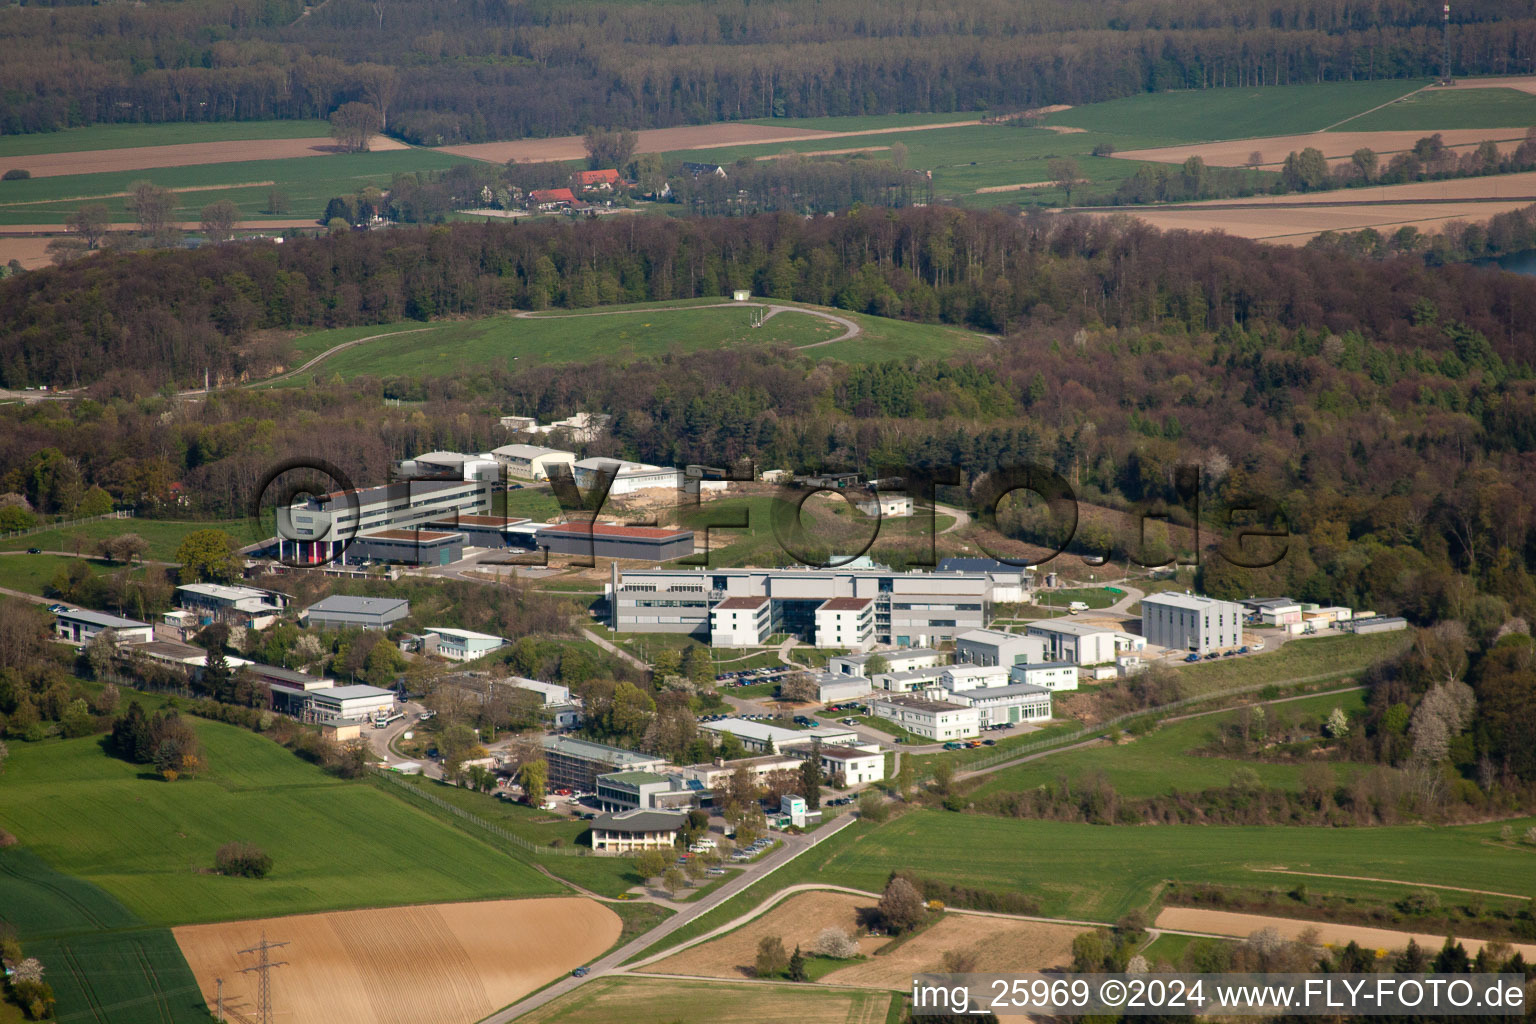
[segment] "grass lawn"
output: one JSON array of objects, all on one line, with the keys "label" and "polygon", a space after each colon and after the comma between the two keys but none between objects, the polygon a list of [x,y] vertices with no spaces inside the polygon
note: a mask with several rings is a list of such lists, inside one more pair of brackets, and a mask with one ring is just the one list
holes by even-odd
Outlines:
[{"label": "grass lawn", "polygon": [[0,550],[25,551],[33,547],[48,551],[76,551],[75,537],[82,537],[85,541],[78,547],[82,555],[94,554],[96,542],[126,533],[136,533],[150,544],[146,558],[152,561],[172,561],[176,550],[187,533],[202,529],[220,529],[229,533],[241,545],[255,541],[256,537],[245,520],[227,521],[189,521],[131,518],[96,520],[71,527],[0,539]]},{"label": "grass lawn", "polygon": [[[145,922],[170,925],[359,907],[550,894],[562,888],[527,865],[368,785],[334,779],[263,737],[227,725],[195,720],[209,766],[200,776],[171,783],[104,753],[98,737],[13,746],[5,777],[7,798],[0,807],[0,824],[56,869],[102,887]],[[266,880],[229,879],[206,873],[218,846],[236,838],[261,843],[276,864]]]},{"label": "grass lawn", "polygon": [[[1100,770],[1124,797],[1144,797],[1176,791],[1186,792],[1227,785],[1238,767],[1252,768],[1266,785],[1299,789],[1301,766],[1195,755],[1190,752],[1215,740],[1221,724],[1235,719],[1237,711],[1171,723],[1139,738],[1114,746],[1105,745],[1067,751],[993,773],[972,793],[978,797],[997,792],[1019,791],[1053,783],[1060,778],[1075,779]],[[1364,709],[1364,694],[1358,691],[1274,704],[1266,709],[1271,718],[1282,715],[1298,718],[1306,714],[1324,719],[1335,706],[1349,713]],[[1332,766],[1342,781],[1358,773],[1364,766],[1338,763]]]},{"label": "grass lawn", "polygon": [[[895,723],[887,719],[869,716],[849,716],[859,723],[887,734],[893,737],[902,739],[905,743],[915,745],[926,745],[934,741],[904,729]],[[835,721],[841,721],[840,717]]]},{"label": "grass lawn", "polygon": [[628,1024],[708,1024],[751,1021],[755,1024],[873,1024],[883,1021],[893,995],[887,992],[832,988],[799,984],[776,985],[615,977],[604,976],[520,1018],[526,1024],[585,1024],[592,1021],[624,1021]]},{"label": "grass lawn", "polygon": [[1292,639],[1279,649],[1211,662],[1179,666],[1181,694],[1186,697],[1270,682],[1279,685],[1313,678],[1344,677],[1359,672],[1373,663],[1398,653],[1412,641],[1412,631],[1363,635],[1343,634]]},{"label": "grass lawn", "polygon": [[1458,128],[1516,128],[1536,124],[1536,96],[1511,89],[1451,89],[1420,92],[1382,109],[1348,122],[1335,129],[1341,131],[1434,130]]},{"label": "grass lawn", "polygon": [[[1113,921],[1133,907],[1145,906],[1163,879],[1256,885],[1283,884],[1291,877],[1257,872],[1256,867],[1278,867],[1329,874],[1372,876],[1415,884],[1473,877],[1479,887],[1514,893],[1528,891],[1532,857],[1524,850],[1494,846],[1501,823],[1429,828],[1416,826],[1340,829],[1283,827],[1151,826],[1110,827],[917,810],[871,830],[849,829],[801,858],[817,880],[879,892],[892,868],[905,867],[917,874],[990,889],[1020,891],[1039,899],[1044,914]],[[1360,884],[1340,879],[1308,878],[1309,889],[1352,894],[1361,891]],[[781,887],[792,879],[771,877]],[[1527,824],[1515,822],[1517,833]]]},{"label": "grass lawn", "polygon": [[146,179],[174,190],[199,189],[179,193],[173,219],[196,222],[204,205],[226,199],[236,203],[245,219],[260,220],[270,191],[275,189],[287,196],[289,212],[280,216],[284,219],[320,218],[330,197],[354,193],[369,183],[386,186],[395,173],[447,169],[464,159],[427,150],[415,149],[331,155],[61,176],[9,182],[0,191],[0,225],[61,223],[67,214],[87,202],[100,201],[107,206],[115,223],[130,224],[135,220],[120,195],[131,183]]},{"label": "grass lawn", "polygon": [[321,120],[273,120],[228,122],[96,125],[53,132],[0,136],[0,160],[19,156],[210,142],[302,138],[324,138],[329,136],[329,122]]},{"label": "grass lawn", "polygon": [[[59,571],[77,560],[70,556],[49,555],[45,554],[32,555],[24,554],[7,554],[0,558],[0,587],[39,595],[47,596],[49,585]],[[98,559],[84,559],[85,563],[94,574],[101,575],[120,571],[125,567],[116,563],[110,564]],[[145,569],[135,568],[131,571],[135,577],[142,579]]]},{"label": "grass lawn", "polygon": [[545,523],[561,513],[561,508],[552,490],[547,487],[524,486],[521,490],[510,490],[494,496],[492,514],[505,516],[509,518],[526,518]]},{"label": "grass lawn", "polygon": [[[193,976],[168,929],[148,927],[102,889],[76,878],[60,874],[23,846],[0,851],[0,919],[16,928],[26,954],[42,959],[57,997],[59,1019],[86,1018],[136,1024],[203,1022],[209,1020]],[[0,1009],[0,1021],[21,1020],[19,1016],[9,1017]]]},{"label": "grass lawn", "polygon": [[[1374,82],[1328,83],[1256,88],[1226,88],[1145,94],[1078,107],[1047,116],[1046,123],[1077,127],[1114,136],[1154,136],[1164,138],[1170,143],[1234,139],[1316,131],[1421,88],[1423,81],[1391,80]],[[1364,127],[1352,121],[1350,128]],[[1139,148],[1125,144],[1120,149]]]}]

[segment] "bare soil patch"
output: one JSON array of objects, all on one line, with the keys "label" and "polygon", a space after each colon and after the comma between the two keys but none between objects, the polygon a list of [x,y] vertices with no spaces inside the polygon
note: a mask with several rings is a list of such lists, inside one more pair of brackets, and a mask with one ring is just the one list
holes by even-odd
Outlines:
[{"label": "bare soil patch", "polygon": [[[1348,159],[1359,148],[1370,148],[1381,157],[1410,150],[1417,140],[1436,133],[1420,131],[1352,131],[1322,132],[1199,143],[1116,152],[1115,158],[1180,164],[1191,156],[1199,156],[1210,166],[1233,167],[1247,166],[1251,153],[1258,152],[1262,158],[1259,167],[1272,170],[1280,168],[1289,153],[1311,147],[1319,149],[1330,162],[1337,163]],[[1527,128],[1444,129],[1439,132],[1447,147],[1459,151],[1474,149],[1486,139],[1499,143],[1501,152],[1512,152],[1524,138]]]},{"label": "bare soil patch", "polygon": [[1217,206],[1172,210],[1145,209],[1128,214],[1162,230],[1222,231],[1233,236],[1284,244],[1303,245],[1325,231],[1351,232],[1370,227],[1386,233],[1407,225],[1431,232],[1454,220],[1484,221],[1497,214],[1530,206],[1530,199],[1508,201],[1355,206],[1324,206],[1312,204],[1256,209],[1235,209]]},{"label": "bare soil patch", "polygon": [[[1497,88],[1512,89],[1536,95],[1536,76],[1510,77],[1476,78],[1455,81],[1449,88],[1458,89],[1472,89]],[[1434,89],[1447,88],[1435,85]]]},{"label": "bare soil patch", "polygon": [[1365,187],[1292,195],[1269,195],[1240,198],[1212,200],[1198,204],[1203,207],[1266,205],[1292,207],[1327,204],[1382,203],[1435,200],[1456,202],[1483,199],[1498,199],[1536,201],[1536,171],[1518,173]]},{"label": "bare soil patch", "polygon": [[240,974],[255,958],[236,952],[266,940],[289,942],[274,958],[289,961],[273,975],[274,1017],[290,1024],[460,1024],[482,1018],[602,953],[617,940],[622,925],[617,915],[595,901],[582,898],[544,898],[362,910],[176,928],[172,930],[211,1009],[216,999],[216,978],[224,978],[224,1009],[230,1021],[256,1021],[256,974]]},{"label": "bare soil patch", "polygon": [[16,260],[26,269],[34,269],[49,265],[50,260],[45,248],[51,239],[47,237],[37,236],[35,237],[0,237],[0,265],[7,264],[12,260]]},{"label": "bare soil patch", "polygon": [[[1155,927],[1244,938],[1261,929],[1272,928],[1287,939],[1296,939],[1309,929],[1317,931],[1319,941],[1331,945],[1343,945],[1354,940],[1366,949],[1403,949],[1411,938],[1429,951],[1439,950],[1445,939],[1444,935],[1413,933],[1347,924],[1169,906],[1161,912],[1155,922]],[[1484,945],[1484,940],[1458,937],[1470,955],[1475,955]],[[1536,944],[1510,944],[1529,961],[1536,953]]]},{"label": "bare soil patch", "polygon": [[[835,926],[853,934],[859,929],[858,912],[862,909],[874,909],[876,899],[847,893],[813,891],[794,895],[735,931],[647,966],[645,972],[734,979],[751,978],[759,940],[766,936],[778,936],[789,951],[798,944],[808,950],[823,929]],[[890,940],[883,938],[862,938],[860,950],[867,955]],[[910,984],[910,974],[903,984]]]},{"label": "bare soil patch", "polygon": [[952,950],[976,955],[976,972],[1033,972],[1071,963],[1071,940],[1083,931],[1083,927],[950,913],[933,926],[890,952],[830,973],[822,979],[826,983],[902,990],[910,986],[913,974],[943,970],[943,955]]},{"label": "bare soil patch", "polygon": [[[9,164],[29,170],[33,177],[43,177],[210,164],[329,155],[338,152],[336,144],[329,138],[243,140],[35,155],[10,159]],[[410,147],[393,139],[380,136],[371,141],[372,151],[402,150]]]}]

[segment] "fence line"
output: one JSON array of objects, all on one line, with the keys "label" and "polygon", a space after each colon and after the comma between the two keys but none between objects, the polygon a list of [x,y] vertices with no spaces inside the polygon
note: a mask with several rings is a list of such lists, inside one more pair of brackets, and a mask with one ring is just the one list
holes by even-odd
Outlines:
[{"label": "fence line", "polygon": [[131,509],[126,509],[91,517],[87,517],[68,521],[43,524],[21,530],[3,533],[3,539],[13,539],[50,531],[67,529],[87,523],[110,519],[123,519],[135,517],[135,512]]},{"label": "fence line", "polygon": [[399,787],[403,790],[432,804],[492,834],[518,848],[535,855],[566,856],[588,856],[590,852],[581,847],[559,847],[539,846],[497,825],[459,807],[387,770],[377,770],[374,775]]}]

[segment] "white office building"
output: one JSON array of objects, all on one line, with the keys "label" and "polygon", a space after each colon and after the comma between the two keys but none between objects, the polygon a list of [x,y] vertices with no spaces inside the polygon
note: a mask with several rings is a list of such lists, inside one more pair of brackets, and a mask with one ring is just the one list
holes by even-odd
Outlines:
[{"label": "white office building", "polygon": [[699,723],[700,730],[710,733],[717,742],[726,733],[730,733],[740,740],[746,750],[753,752],[782,752],[809,747],[818,740],[825,745],[856,745],[862,742],[856,731],[840,726],[824,726],[803,730],[787,729],[765,723],[735,718]]},{"label": "white office building", "polygon": [[466,630],[442,627],[430,627],[424,634],[423,653],[436,655],[453,661],[471,661],[507,646],[507,641],[502,637]]},{"label": "white office building", "polygon": [[943,689],[952,691],[1005,686],[1009,684],[1010,667],[1005,665],[974,665],[958,664],[944,668],[937,681]]},{"label": "white office building", "polygon": [[940,678],[950,668],[947,666],[932,666],[924,668],[910,669],[877,674],[871,678],[874,687],[880,690],[896,693],[904,693],[925,690],[939,685]]},{"label": "white office building", "polygon": [[[1026,684],[1040,687],[1053,691],[1077,690],[1079,677],[1078,666],[1072,662],[1063,661],[1059,662],[1028,663],[1015,665],[1010,669],[1009,680],[1010,684]],[[1122,655],[1118,660],[1123,661],[1134,656]]]},{"label": "white office building", "polygon": [[764,645],[772,632],[771,601],[766,597],[733,597],[720,602],[710,609],[710,644],[715,647],[743,647]]},{"label": "white office building", "polygon": [[1049,720],[1052,716],[1050,691],[1042,687],[1025,684],[970,689],[950,694],[947,699],[954,703],[970,707],[977,713],[979,727],[984,729],[997,725],[1008,725]]},{"label": "white office building", "polygon": [[851,747],[823,746],[819,752],[819,764],[824,776],[829,779],[840,774],[846,787],[881,781],[885,776],[885,758],[883,752],[863,750]]},{"label": "white office building", "polygon": [[828,660],[827,667],[829,672],[845,675],[870,676],[867,665],[875,658],[883,659],[886,664],[886,670],[892,673],[941,666],[949,660],[946,654],[932,648],[901,648],[886,650],[877,650],[833,657]]},{"label": "white office building", "polygon": [[934,741],[951,741],[976,737],[979,731],[979,714],[976,708],[953,701],[939,700],[908,694],[896,694],[875,699],[870,703],[874,716],[889,720],[910,732]]},{"label": "white office building", "polygon": [[[1204,654],[1210,651],[1232,649],[1242,645],[1243,607],[1237,603],[1186,593],[1165,592],[1148,595],[1142,599],[1142,632],[1148,642],[1169,649]],[[1296,621],[1300,623],[1301,609],[1297,606]]]},{"label": "white office building", "polygon": [[178,586],[176,592],[181,607],[192,614],[198,626],[205,626],[219,621],[263,630],[273,624],[286,607],[289,599],[286,595],[243,586],[231,586],[209,583],[197,583]]},{"label": "white office building", "polygon": [[349,543],[370,534],[423,527],[430,522],[450,520],[457,514],[484,514],[490,511],[491,483],[477,480],[411,480],[353,491],[337,491],[277,509],[278,558],[317,561],[341,557]]},{"label": "white office building", "polygon": [[1030,624],[1027,628],[1027,635],[1044,640],[1044,648],[1040,655],[1025,659],[1031,663],[1046,661],[1069,661],[1081,666],[1113,664],[1118,654],[1144,649],[1146,638],[1117,630],[1110,626],[1078,621],[1042,620]]},{"label": "white office building", "polygon": [[619,632],[659,632],[687,634],[714,644],[712,608],[731,598],[769,598],[770,633],[789,633],[810,644],[817,641],[816,611],[828,600],[845,597],[873,599],[873,642],[900,647],[928,647],[985,624],[991,608],[990,580],[985,574],[896,572],[877,568],[669,570],[620,570],[616,564],[611,571],[609,590],[612,627]]},{"label": "white office building", "polygon": [[110,630],[116,644],[135,643],[147,643],[154,639],[154,627],[150,624],[118,616],[82,609],[67,609],[56,614],[55,634],[58,638],[82,645],[90,643],[98,634]]},{"label": "white office building", "polygon": [[870,597],[839,597],[828,599],[815,609],[815,646],[825,648],[858,648],[870,641],[874,631],[874,599]]},{"label": "white office building", "polygon": [[523,444],[510,444],[493,449],[491,453],[500,464],[504,466],[508,475],[522,479],[549,480],[551,468],[560,465],[572,468],[576,460],[574,453],[535,445]]}]

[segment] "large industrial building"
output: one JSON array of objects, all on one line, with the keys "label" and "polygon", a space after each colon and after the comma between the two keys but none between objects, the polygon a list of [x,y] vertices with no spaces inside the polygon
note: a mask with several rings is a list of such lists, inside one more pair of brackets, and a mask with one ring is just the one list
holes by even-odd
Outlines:
[{"label": "large industrial building", "polygon": [[1145,596],[1142,601],[1142,633],[1149,643],[1169,649],[1205,654],[1210,651],[1236,648],[1242,645],[1244,607],[1240,604],[1187,593],[1162,592]]},{"label": "large industrial building", "polygon": [[301,617],[316,628],[334,628],[357,627],[377,630],[384,629],[409,615],[409,601],[405,599],[361,597],[342,595],[331,595],[304,610]]},{"label": "large industrial building", "polygon": [[715,636],[716,607],[734,598],[767,598],[769,633],[791,633],[807,643],[817,643],[818,609],[838,598],[871,599],[874,625],[868,640],[900,647],[933,645],[987,624],[992,604],[992,582],[986,573],[909,573],[880,569],[812,569],[622,570],[614,566],[609,585],[611,625],[617,632],[656,632],[688,634],[718,647],[760,642],[759,607],[732,602],[725,610],[753,614],[740,616],[741,627]]},{"label": "large industrial building", "polygon": [[355,539],[347,550],[347,559],[414,565],[447,565],[462,559],[465,539],[462,533],[411,528],[382,530]]},{"label": "large industrial building", "polygon": [[965,663],[983,666],[1001,666],[1005,669],[1013,664],[1042,660],[1045,644],[1042,638],[992,629],[978,629],[964,632],[955,637],[955,663]]},{"label": "large industrial building", "polygon": [[1030,661],[1067,661],[1082,666],[1114,664],[1119,653],[1138,651],[1145,647],[1146,641],[1144,637],[1124,632],[1110,626],[1088,622],[1058,620],[1035,621],[1027,626],[1027,635],[1044,640],[1044,649],[1040,655],[1031,657]]},{"label": "large industrial building", "polygon": [[649,489],[665,489],[682,493],[685,487],[685,476],[682,470],[610,458],[595,457],[578,461],[573,464],[574,483],[584,493],[596,490],[605,473],[614,475],[607,493],[611,498]]},{"label": "large industrial building", "polygon": [[551,467],[561,465],[572,468],[576,460],[574,453],[530,444],[510,444],[494,449],[491,453],[505,468],[508,475],[525,479],[540,480],[549,480]]},{"label": "large industrial building", "polygon": [[694,533],[689,530],[671,528],[576,522],[543,527],[535,536],[536,544],[551,554],[661,562],[685,557],[694,553]]},{"label": "large industrial building", "polygon": [[348,547],[360,538],[384,532],[410,530],[460,514],[484,514],[490,512],[491,482],[468,480],[411,480],[363,489],[329,493],[277,509],[277,557],[314,563],[362,555]]}]

